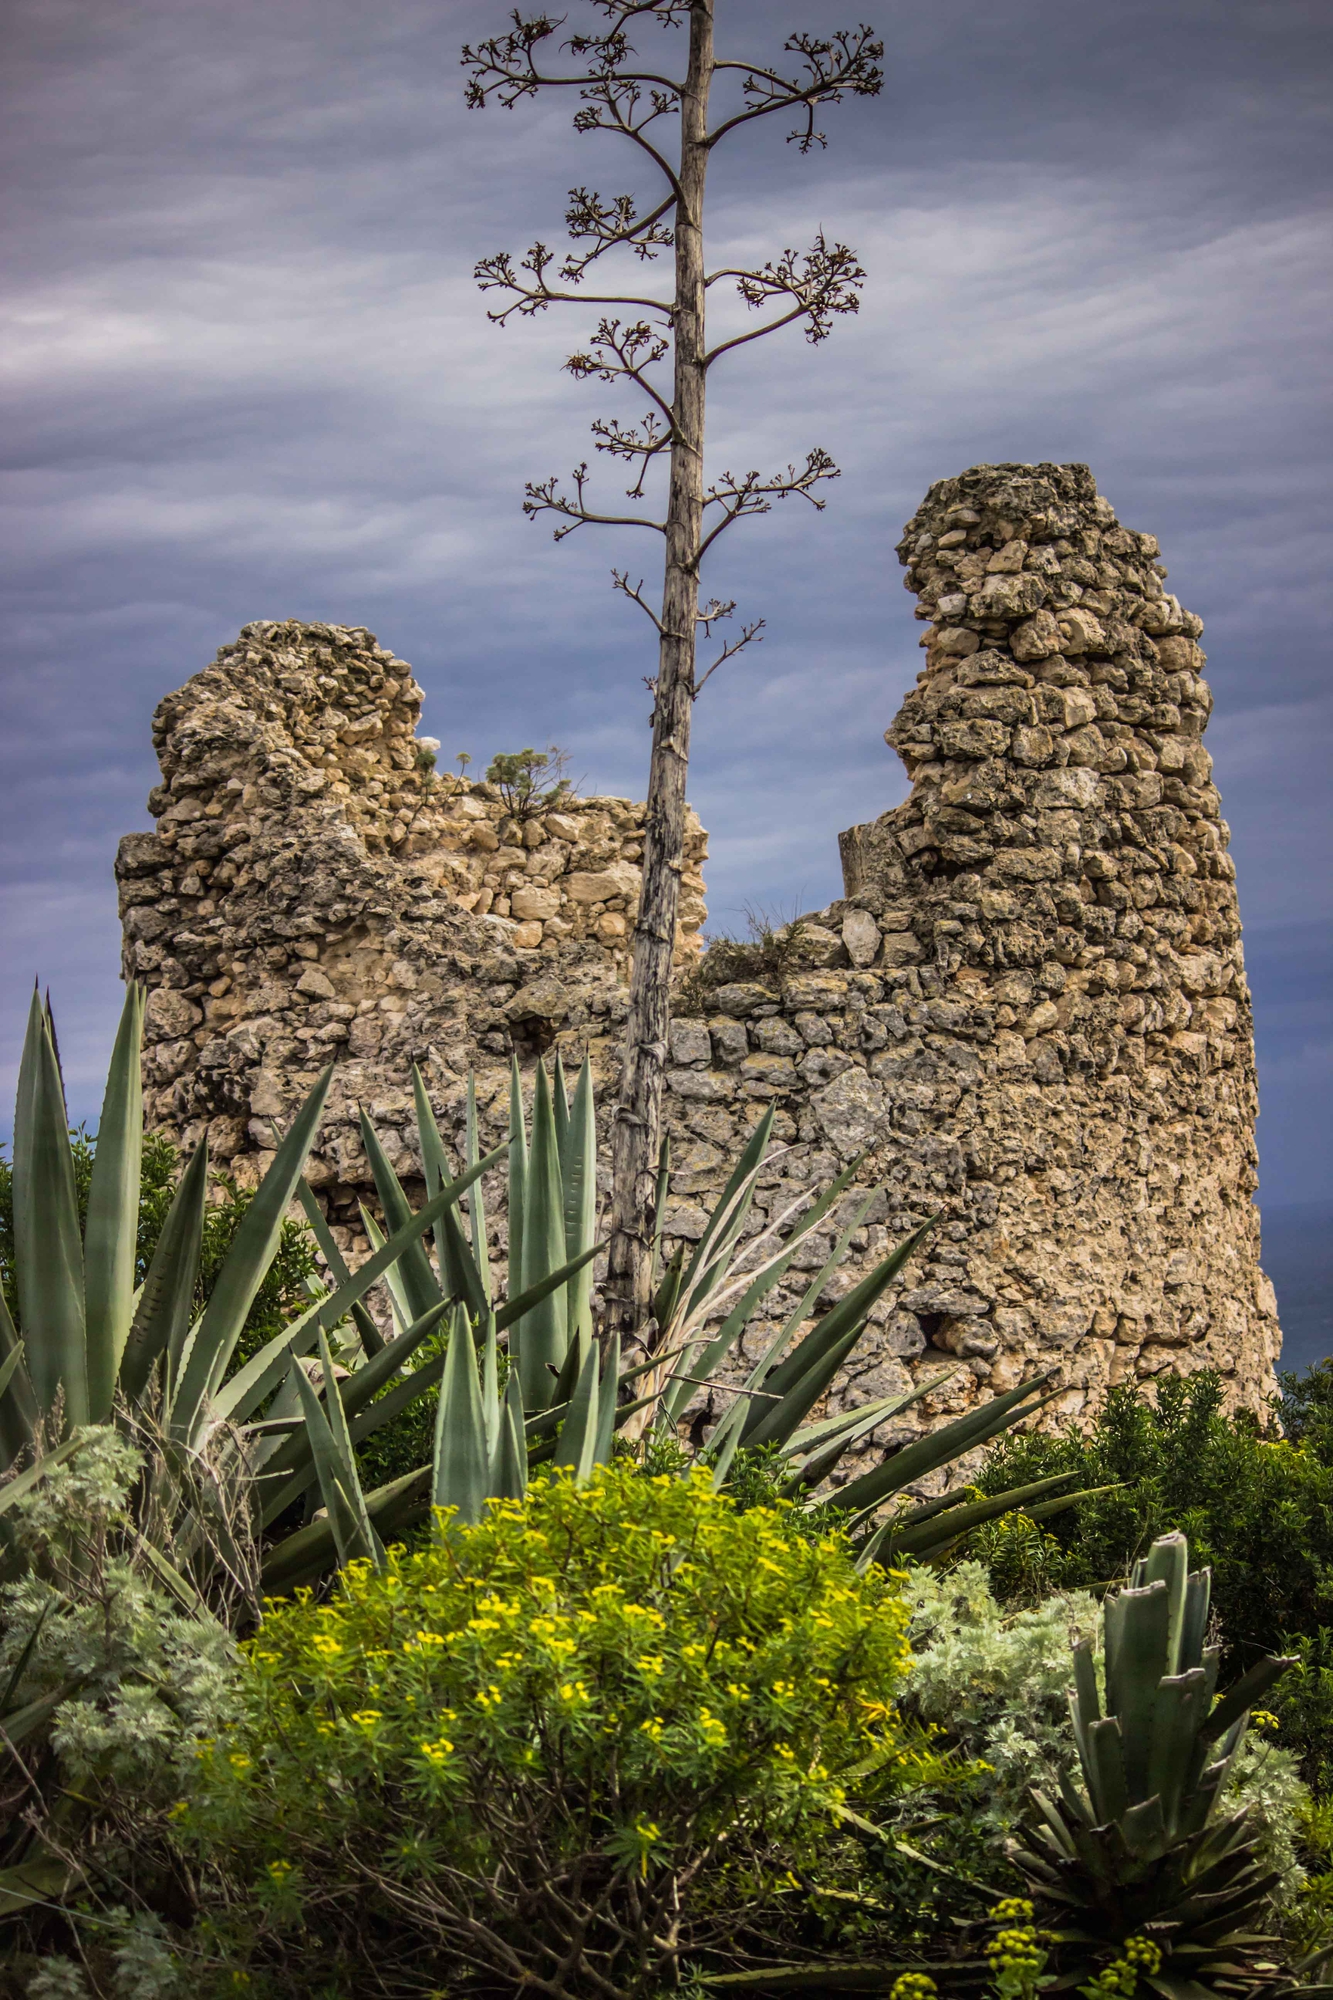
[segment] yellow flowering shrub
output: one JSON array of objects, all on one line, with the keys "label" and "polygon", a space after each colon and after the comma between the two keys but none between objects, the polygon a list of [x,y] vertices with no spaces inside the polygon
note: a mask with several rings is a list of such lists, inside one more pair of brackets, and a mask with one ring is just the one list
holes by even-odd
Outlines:
[{"label": "yellow flowering shrub", "polygon": [[235,1916],[226,1950],[277,1992],[324,1991],[371,1960],[386,1992],[395,1958],[449,1990],[651,1994],[789,1878],[792,1860],[834,1833],[851,1784],[859,1804],[915,1781],[918,1755],[894,1703],[909,1661],[897,1577],[856,1574],[841,1538],[801,1536],[785,1508],[738,1510],[704,1474],[653,1478],[618,1464],[578,1489],[562,1474],[537,1481],[525,1504],[495,1503],[474,1528],[447,1519],[427,1549],[344,1571],[331,1601],[272,1604],[248,1653],[237,1721],[201,1758],[198,1786],[181,1824]]}]

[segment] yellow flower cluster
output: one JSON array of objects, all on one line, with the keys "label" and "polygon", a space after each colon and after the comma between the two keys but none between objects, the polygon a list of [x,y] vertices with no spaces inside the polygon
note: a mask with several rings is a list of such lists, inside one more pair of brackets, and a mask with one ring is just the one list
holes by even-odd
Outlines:
[{"label": "yellow flower cluster", "polygon": [[938,1991],[935,1981],[928,1974],[909,1972],[899,1976],[890,1990],[890,2000],[933,2000]]},{"label": "yellow flower cluster", "polygon": [[[476,1526],[453,1524],[423,1549],[391,1552],[384,1566],[350,1565],[327,1604],[305,1595],[271,1605],[247,1654],[246,1715],[226,1745],[233,1759],[254,1756],[254,1775],[217,1799],[229,1839],[241,1837],[236,1815],[253,1814],[253,1838],[333,1843],[380,1816],[383,1851],[393,1850],[417,1794],[466,1829],[509,1787],[551,1797],[552,1772],[621,1828],[617,1865],[642,1868],[648,1848],[696,1835],[700,1792],[720,1818],[708,1837],[724,1837],[729,1813],[830,1814],[842,1807],[848,1773],[895,1791],[918,1775],[924,1752],[895,1707],[908,1664],[907,1615],[896,1580],[880,1571],[860,1578],[841,1537],[805,1538],[784,1509],[739,1510],[704,1474],[651,1479],[620,1463],[579,1487],[561,1473],[537,1479],[526,1502],[492,1505]],[[596,1806],[614,1771],[616,1809]]]}]

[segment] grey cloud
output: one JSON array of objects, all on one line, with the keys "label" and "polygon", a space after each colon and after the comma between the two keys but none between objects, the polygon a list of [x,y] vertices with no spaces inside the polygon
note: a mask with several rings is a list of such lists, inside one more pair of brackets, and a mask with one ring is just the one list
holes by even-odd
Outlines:
[{"label": "grey cloud", "polygon": [[[0,491],[6,619],[4,876],[10,901],[0,1033],[11,1056],[31,973],[52,978],[81,1112],[110,1038],[116,937],[109,865],[117,833],[144,820],[150,708],[250,617],[295,614],[366,622],[419,670],[431,733],[482,758],[522,737],[567,741],[590,786],[643,793],[648,627],[606,588],[612,561],[653,563],[648,538],[578,536],[558,550],[517,512],[523,481],[579,462],[596,399],[557,370],[582,328],[577,313],[496,332],[469,280],[477,255],[555,236],[570,183],[620,184],[613,152],[571,138],[564,109],[467,116],[458,100],[457,42],[502,25],[500,1],[271,0],[26,0],[11,35],[12,105],[0,128],[13,188]],[[1125,520],[1160,535],[1179,595],[1204,615],[1218,710],[1210,737],[1236,838],[1265,1072],[1264,1175],[1284,1189],[1323,1174],[1295,1075],[1333,1041],[1327,997],[1290,1002],[1295,967],[1312,961],[1319,866],[1291,864],[1326,839],[1328,695],[1323,665],[1328,453],[1316,430],[1329,287],[1319,85],[1327,10],[1301,1],[1132,0],[1109,15],[1046,1],[895,3],[865,10],[886,26],[891,70],[883,99],[829,114],[830,152],[805,164],[771,135],[718,162],[713,242],[765,255],[822,227],[857,244],[870,273],[863,310],[815,354],[796,340],[748,349],[716,381],[714,463],[772,464],[824,443],[845,467],[823,516],[781,509],[727,549],[711,581],[769,620],[766,644],[715,680],[698,711],[692,795],[713,835],[711,902],[725,923],[749,900],[807,908],[837,888],[836,831],[901,797],[902,773],[880,738],[920,661],[891,543],[928,483],[979,459],[1085,458]],[[824,6],[724,0],[723,33],[776,40]]]}]

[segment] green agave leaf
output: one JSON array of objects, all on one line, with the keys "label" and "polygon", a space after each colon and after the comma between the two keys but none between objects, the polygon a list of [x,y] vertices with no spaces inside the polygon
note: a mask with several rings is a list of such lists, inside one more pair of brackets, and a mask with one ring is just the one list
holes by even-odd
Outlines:
[{"label": "green agave leaf", "polygon": [[4,1396],[8,1389],[11,1381],[17,1376],[22,1365],[22,1342],[17,1342],[8,1352],[4,1361],[0,1363],[0,1397]]},{"label": "green agave leaf", "polygon": [[120,1365],[120,1386],[131,1402],[139,1402],[146,1390],[155,1365],[164,1353],[168,1355],[168,1395],[189,1331],[201,1251],[209,1170],[207,1147],[201,1143],[191,1156],[175,1192],[143,1284]]},{"label": "green agave leaf", "polygon": [[[373,1401],[380,1390],[398,1374],[412,1354],[438,1325],[449,1306],[443,1300],[337,1387],[337,1399],[343,1418],[350,1423],[371,1407],[379,1413],[382,1405]],[[257,1454],[264,1466],[265,1493],[264,1520],[272,1522],[306,1490],[313,1469],[311,1440],[298,1430],[280,1442],[272,1443],[266,1452]],[[399,1400],[398,1407],[404,1407],[427,1388],[432,1377],[419,1370],[407,1379],[412,1389]],[[377,1422],[356,1426],[358,1438],[388,1419],[381,1414]],[[286,1476],[288,1482],[278,1489],[276,1482]],[[323,1338],[316,1326],[314,1335]]]},{"label": "green agave leaf", "polygon": [[[158,1579],[189,1615],[207,1622],[211,1616],[208,1606],[194,1586],[146,1536],[140,1543],[140,1552]],[[234,1544],[228,1552],[232,1559],[232,1572],[239,1578],[241,1567]]]},{"label": "green agave leaf", "polygon": [[520,1382],[516,1371],[511,1371],[507,1384],[496,1447],[490,1469],[490,1490],[493,1498],[523,1500],[527,1490],[528,1460],[524,1437],[524,1417]]},{"label": "green agave leaf", "polygon": [[1211,1599],[1211,1571],[1206,1568],[1190,1575],[1187,1582],[1186,1601],[1180,1636],[1180,1657],[1185,1666],[1194,1666],[1203,1662]]},{"label": "green agave leaf", "polygon": [[[362,1109],[359,1120],[360,1130],[384,1216],[386,1234],[391,1235],[407,1223],[413,1212],[396,1174],[390,1164],[367,1113]],[[418,1236],[403,1253],[397,1267],[407,1308],[408,1321],[414,1320],[442,1298],[442,1290],[431,1268],[423,1240]],[[449,1178],[447,1170],[440,1174],[441,1184]],[[443,1147],[432,1164],[440,1163]]]},{"label": "green agave leaf", "polygon": [[752,1203],[755,1179],[767,1150],[775,1112],[771,1105],[753,1134],[715,1206],[686,1269],[677,1312],[687,1315],[697,1311],[722,1279]]},{"label": "green agave leaf", "polygon": [[[527,1292],[568,1261],[565,1244],[564,1199],[552,1103],[544,1065],[538,1062],[534,1083],[531,1141],[528,1155],[522,1233],[522,1279]],[[522,1315],[517,1360],[526,1408],[533,1411],[550,1399],[551,1381],[548,1366],[561,1367],[569,1345],[568,1302],[564,1286],[552,1288]]]},{"label": "green agave leaf", "polygon": [[1000,1495],[969,1501],[960,1495],[958,1504],[938,1511],[932,1520],[914,1525],[887,1524],[886,1551],[877,1559],[890,1563],[900,1556],[910,1556],[923,1561],[976,1527],[1005,1513],[1016,1510],[1075,1475],[1064,1474],[1050,1476]]},{"label": "green agave leaf", "polygon": [[[448,1350],[430,1358],[419,1367],[409,1372],[390,1390],[364,1407],[354,1416],[349,1415],[349,1429],[354,1444],[358,1445],[366,1438],[392,1421],[441,1379]],[[344,1410],[348,1399],[344,1396]]]},{"label": "green agave leaf", "polygon": [[850,1514],[861,1514],[934,1470],[982,1444],[1036,1411],[1043,1403],[1030,1401],[1049,1378],[1049,1371],[993,1399],[973,1411],[895,1453],[881,1465],[848,1484],[838,1495],[838,1505]]},{"label": "green agave leaf", "polygon": [[[709,1378],[749,1323],[764,1296],[785,1275],[802,1242],[846,1188],[861,1163],[855,1160],[796,1221],[782,1251],[760,1268],[741,1298],[725,1319],[717,1334],[699,1349],[681,1374]],[[835,1253],[784,1325],[749,1378],[748,1386],[757,1388],[763,1381],[766,1370],[781,1353],[819,1294],[839,1253]],[[664,1412],[677,1417],[689,1396],[691,1385],[681,1378],[668,1385],[664,1398]],[[847,1230],[843,1244],[850,1238],[851,1228]]]},{"label": "green agave leaf", "polygon": [[351,1504],[355,1518],[361,1554],[382,1565],[385,1551],[370,1525],[348,1426],[347,1415],[324,1330],[320,1328],[318,1340],[324,1387],[323,1408],[325,1419],[337,1453],[341,1484]]},{"label": "green agave leaf", "polygon": [[106,1422],[111,1412],[121,1360],[129,1334],[134,1306],[143,1117],[140,1059],[143,1007],[143,987],[132,982],[127,991],[107,1078],[90,1183],[84,1238],[85,1313],[89,1410],[93,1421]]},{"label": "green agave leaf", "polygon": [[454,1315],[439,1397],[435,1435],[432,1501],[435,1506],[455,1509],[457,1521],[469,1525],[479,1521],[489,1492],[490,1459],[486,1443],[485,1424],[475,1348],[465,1316],[460,1310]]},{"label": "green agave leaf", "polygon": [[[383,1271],[383,1283],[395,1327],[400,1331],[410,1323],[413,1316],[403,1283],[401,1271],[396,1260]],[[373,1252],[383,1249],[387,1239],[374,1218],[363,1203],[357,1203],[363,1231]]]},{"label": "green agave leaf", "polygon": [[331,1065],[323,1073],[299,1111],[244,1216],[185,1355],[172,1410],[171,1430],[176,1439],[192,1437],[208,1399],[216,1394],[256,1294],[269,1269],[278,1245],[282,1221],[293,1197],[319,1125],[332,1074]]},{"label": "green agave leaf", "polygon": [[[445,1148],[419,1066],[414,1062],[411,1071],[418,1140],[428,1198],[452,1177]],[[440,1271],[444,1273],[445,1249],[437,1226],[435,1233],[437,1255]]]},{"label": "green agave leaf", "polygon": [[890,1416],[899,1414],[938,1385],[956,1370],[948,1370],[904,1392],[881,1398],[803,1427],[791,1440],[793,1451],[809,1449],[828,1442],[832,1437],[845,1432],[861,1433],[864,1429],[876,1427]]},{"label": "green agave leaf", "polygon": [[[508,1289],[511,1296],[524,1286],[524,1259],[523,1226],[526,1209],[526,1195],[528,1152],[519,1067],[516,1055],[511,1062],[510,1098],[510,1134],[508,1148]],[[515,1346],[510,1341],[511,1361],[515,1358]]]},{"label": "green agave leaf", "polygon": [[68,1863],[48,1854],[39,1854],[0,1872],[0,1920],[36,1903],[58,1901],[65,1893],[72,1879]]},{"label": "green agave leaf", "polygon": [[849,1327],[864,1324],[867,1314],[933,1226],[933,1220],[913,1233],[900,1244],[822,1317],[787,1359],[765,1373],[761,1385],[772,1394],[783,1395],[806,1375],[814,1362],[836,1344],[842,1341]]},{"label": "green agave leaf", "polygon": [[599,1431],[599,1356],[595,1345],[590,1344],[571,1399],[568,1413],[560,1431],[554,1455],[555,1465],[572,1469],[577,1484],[586,1482],[594,1464]]},{"label": "green agave leaf", "polygon": [[480,1350],[481,1360],[481,1392],[484,1430],[487,1452],[492,1458],[497,1448],[502,1408],[499,1387],[499,1355],[494,1315],[488,1311],[484,1317]]},{"label": "green agave leaf", "polygon": [[31,1465],[0,1486],[0,1515],[10,1510],[31,1491],[57,1466],[73,1456],[85,1441],[84,1437],[76,1435],[67,1439]]},{"label": "green agave leaf", "polygon": [[567,1087],[561,1053],[557,1047],[553,1064],[552,1109],[562,1184],[567,1177],[570,1118]]},{"label": "green agave leaf", "polygon": [[[303,1178],[298,1187],[298,1197],[334,1284],[346,1283],[351,1274],[314,1193]],[[357,1328],[366,1357],[371,1358],[383,1348],[384,1340],[369,1311],[359,1300],[351,1306],[351,1315]],[[427,1189],[432,1193],[439,1190]]]},{"label": "green agave leaf", "polygon": [[1077,1702],[1076,1725],[1086,1727],[1101,1719],[1102,1714],[1091,1641],[1080,1639],[1072,1643],[1071,1650],[1074,1668],[1074,1692]]},{"label": "green agave leaf", "polygon": [[683,1276],[685,1244],[683,1240],[677,1244],[670,1261],[657,1286],[652,1303],[652,1316],[660,1329],[668,1326],[675,1317]]},{"label": "green agave leaf", "polygon": [[247,1423],[288,1374],[290,1361],[309,1352],[315,1345],[319,1326],[317,1305],[312,1307],[272,1338],[220,1389],[214,1401],[214,1408],[219,1420]]},{"label": "green agave leaf", "polygon": [[63,1421],[69,1431],[89,1421],[82,1245],[63,1087],[49,1021],[38,994],[34,993],[20,1066],[14,1133],[12,1182],[19,1313],[25,1344],[27,1372],[40,1410],[47,1414],[63,1391]]},{"label": "green agave leaf", "polygon": [[[464,1299],[473,1318],[480,1318],[488,1306],[488,1292],[462,1228],[457,1210],[450,1206],[439,1218],[434,1229],[441,1279],[440,1288],[449,1296]],[[451,1179],[447,1156],[419,1069],[413,1066],[413,1088],[428,1197]],[[480,1188],[475,1185],[469,1201],[480,1200]]]},{"label": "green agave leaf", "polygon": [[75,1678],[65,1682],[54,1692],[3,1713],[0,1717],[0,1722],[6,1749],[14,1749],[46,1723],[64,1701],[77,1692],[84,1683],[80,1678]]},{"label": "green agave leaf", "polygon": [[1188,1566],[1188,1544],[1185,1536],[1177,1531],[1154,1540],[1144,1564],[1144,1581],[1149,1583],[1160,1580],[1166,1585],[1169,1606],[1167,1647],[1163,1670],[1166,1675],[1177,1675],[1181,1670],[1180,1646],[1187,1596]]},{"label": "green agave leaf", "polygon": [[1220,1697],[1198,1733],[1204,1742],[1214,1742],[1245,1716],[1248,1712],[1289,1668],[1298,1663],[1295,1656],[1269,1656],[1253,1664],[1233,1687]]},{"label": "green agave leaf", "polygon": [[[1164,1677],[1157,1686],[1148,1759],[1149,1782],[1161,1801],[1164,1821],[1173,1832],[1187,1782],[1198,1729],[1205,1712],[1205,1677],[1202,1668],[1194,1668],[1181,1675]],[[1182,1612],[1184,1592],[1180,1591]]]},{"label": "green agave leaf", "polygon": [[704,1458],[712,1467],[713,1491],[719,1491],[724,1485],[739,1447],[742,1429],[749,1406],[749,1397],[743,1392],[717,1426],[709,1439]]},{"label": "green agave leaf", "polygon": [[1084,1776],[1097,1821],[1102,1824],[1119,1819],[1128,1808],[1129,1798],[1125,1780],[1122,1733],[1118,1720],[1112,1716],[1091,1721],[1086,1728],[1082,1760]]},{"label": "green agave leaf", "polygon": [[[472,1253],[487,1304],[493,1300],[493,1284],[490,1266],[485,1204],[482,1186],[478,1181],[469,1195],[469,1220]],[[475,1077],[470,1071],[468,1076],[465,1144],[466,1150],[465,1166],[472,1167],[480,1157]]]},{"label": "green agave leaf", "polygon": [[[596,1230],[596,1164],[597,1150],[594,1097],[590,1061],[584,1057],[560,1148],[566,1258],[577,1258],[594,1245]],[[567,1340],[592,1338],[592,1264],[582,1266],[567,1286]],[[563,1081],[559,1083],[555,1095],[557,1105],[563,1102]]]},{"label": "green agave leaf", "polygon": [[798,1465],[782,1489],[783,1497],[794,1497],[802,1486],[813,1492],[834,1468],[846,1451],[891,1417],[899,1414],[944,1378],[937,1376],[900,1395],[886,1397],[806,1428],[793,1438],[785,1456],[793,1457],[798,1450],[808,1450],[818,1436],[824,1442]]},{"label": "green agave leaf", "polygon": [[[331,1520],[316,1519],[272,1547],[266,1556],[261,1571],[261,1587],[267,1595],[283,1595],[319,1580],[338,1560]],[[382,1541],[428,1513],[431,1468],[422,1466],[366,1496],[365,1505],[370,1524]]]},{"label": "green agave leaf", "polygon": [[1084,1489],[1063,1495],[1024,1510],[1029,1520],[1037,1522],[1053,1517],[1088,1498],[1097,1497],[1106,1492],[1121,1490],[1124,1482],[1112,1482],[1096,1488]]},{"label": "green agave leaf", "polygon": [[1113,1602],[1121,1625],[1113,1703],[1109,1678],[1107,1706],[1121,1721],[1125,1750],[1126,1779],[1132,1805],[1147,1798],[1148,1764],[1152,1719],[1158,1683],[1165,1671],[1171,1605],[1166,1582],[1160,1581],[1121,1592]]},{"label": "green agave leaf", "polygon": [[41,1417],[23,1356],[23,1345],[14,1326],[2,1290],[0,1290],[0,1358],[4,1371],[4,1385],[0,1390],[0,1470],[5,1470],[29,1448],[37,1432]]},{"label": "green agave leaf", "polygon": [[301,1403],[308,1438],[313,1450],[319,1486],[341,1567],[356,1559],[368,1559],[380,1567],[384,1558],[384,1549],[370,1522],[345,1429],[336,1422],[340,1410],[331,1358],[321,1329],[319,1343],[325,1394],[322,1404],[299,1363],[292,1361],[291,1380]]},{"label": "green agave leaf", "polygon": [[785,1446],[813,1407],[827,1391],[834,1377],[863,1335],[866,1323],[862,1318],[847,1328],[840,1338],[825,1346],[814,1356],[805,1372],[782,1391],[769,1391],[782,1397],[779,1402],[764,1402],[757,1413],[753,1408],[742,1431],[742,1443],[755,1449],[769,1444]]},{"label": "green agave leaf", "polygon": [[[618,1332],[613,1333],[600,1379],[598,1403],[598,1420],[593,1450],[592,1461],[594,1465],[610,1465],[614,1456],[614,1434],[621,1420],[618,1411],[617,1393],[620,1376],[621,1345]],[[596,1352],[595,1345],[590,1342],[590,1352]]]},{"label": "green agave leaf", "polygon": [[[348,1281],[327,1298],[312,1305],[217,1393],[213,1403],[219,1415],[243,1421],[272,1389],[274,1378],[264,1372],[271,1369],[274,1355],[290,1346],[293,1352],[302,1352],[314,1342],[316,1325],[329,1330],[347,1316],[353,1302],[363,1296],[396,1261],[404,1245],[429,1228],[442,1208],[458,1199],[478,1176],[495,1165],[504,1149],[498,1149],[445,1188],[391,1238],[361,1264]],[[382,1358],[378,1356],[365,1367],[373,1367]]]},{"label": "green agave leaf", "polygon": [[48,1597],[38,1613],[32,1629],[14,1661],[0,1696],[0,1726],[6,1725],[6,1718],[14,1713],[11,1703],[26,1673],[39,1637],[48,1617],[59,1600],[53,1595]]},{"label": "green agave leaf", "polygon": [[[539,1282],[533,1284],[515,1298],[509,1300],[495,1312],[496,1327],[500,1331],[513,1327],[520,1331],[526,1315],[537,1305],[554,1291],[567,1283],[570,1277],[593,1260],[606,1244],[598,1242],[580,1256],[558,1266]],[[510,1348],[511,1367],[514,1361],[514,1342],[511,1337]]]}]

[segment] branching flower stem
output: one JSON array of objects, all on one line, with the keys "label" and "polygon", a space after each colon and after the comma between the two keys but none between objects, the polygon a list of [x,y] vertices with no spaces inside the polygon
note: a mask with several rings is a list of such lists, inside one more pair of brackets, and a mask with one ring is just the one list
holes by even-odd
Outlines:
[{"label": "branching flower stem", "polygon": [[[661,1105],[684,846],[691,721],[695,698],[719,667],[761,638],[764,620],[753,620],[697,675],[697,635],[736,608],[714,600],[700,609],[700,564],[726,528],[794,494],[823,510],[822,485],[839,471],[822,448],[777,475],[728,472],[706,485],[704,464],[707,373],[724,355],[790,325],[801,324],[812,345],[828,337],[834,317],[857,311],[864,273],[852,249],[819,235],[807,252],[788,249],[759,268],[705,270],[703,231],[707,171],[713,150],[730,133],[779,112],[796,115],[789,139],[803,155],[827,142],[815,123],[818,107],[880,92],[883,45],[868,27],[788,38],[791,69],[717,56],[713,39],[717,0],[587,0],[599,25],[558,39],[565,18],[514,11],[510,31],[463,49],[468,104],[509,108],[550,88],[576,93],[575,129],[627,139],[660,173],[666,190],[640,213],[635,196],[571,189],[565,219],[574,248],[557,267],[556,253],[538,241],[518,263],[505,251],[477,263],[477,283],[507,301],[488,315],[499,326],[568,303],[605,309],[590,343],[564,364],[576,378],[634,385],[652,406],[638,424],[605,417],[592,424],[595,448],[635,470],[626,498],[641,502],[650,469],[666,460],[666,502],[661,516],[601,510],[589,503],[587,462],[575,468],[570,491],[555,476],[526,485],[524,512],[556,515],[556,541],[584,525],[648,528],[664,538],[664,581],[659,613],[625,571],[612,571],[614,587],[644,609],[658,633],[658,673],[646,682],[654,698],[642,889],[635,931],[624,1061],[612,1145],[612,1230],[601,1337],[648,1354],[655,1332],[649,1321]],[[582,282],[598,261],[617,249],[631,252],[644,267],[673,252],[670,294],[584,292]],[[730,281],[746,308],[767,314],[761,324],[708,348],[705,307],[710,287]],[[683,79],[641,63],[629,35],[649,26],[687,31],[688,49]],[[709,129],[710,93],[716,79],[739,79],[741,107]],[[679,147],[671,157],[649,128],[677,118]],[[670,395],[652,377],[670,359]]]}]

